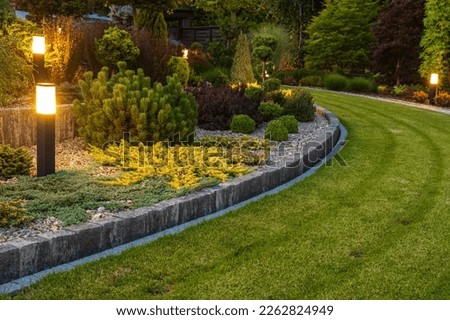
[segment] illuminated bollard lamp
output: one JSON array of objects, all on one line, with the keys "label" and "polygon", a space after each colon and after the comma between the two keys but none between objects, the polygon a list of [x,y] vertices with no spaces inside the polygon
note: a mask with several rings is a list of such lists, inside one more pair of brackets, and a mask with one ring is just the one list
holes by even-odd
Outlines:
[{"label": "illuminated bollard lamp", "polygon": [[46,77],[44,64],[45,64],[45,37],[41,36],[33,36],[32,47],[34,71],[33,73],[36,83],[47,82]]},{"label": "illuminated bollard lamp", "polygon": [[429,101],[431,105],[435,105],[435,99],[437,94],[439,79],[439,75],[435,73],[434,73],[431,75],[430,82]]},{"label": "illuminated bollard lamp", "polygon": [[36,85],[36,102],[37,124],[37,176],[40,177],[55,173],[55,127],[56,105],[56,88],[54,84],[40,83]]}]

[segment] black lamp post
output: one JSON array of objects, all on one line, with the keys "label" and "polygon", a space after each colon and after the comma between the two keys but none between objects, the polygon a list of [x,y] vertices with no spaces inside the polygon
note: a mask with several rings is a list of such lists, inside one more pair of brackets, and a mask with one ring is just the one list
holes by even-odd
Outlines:
[{"label": "black lamp post", "polygon": [[439,78],[438,74],[434,73],[431,75],[430,82],[429,101],[431,105],[435,105],[435,98],[437,94]]}]

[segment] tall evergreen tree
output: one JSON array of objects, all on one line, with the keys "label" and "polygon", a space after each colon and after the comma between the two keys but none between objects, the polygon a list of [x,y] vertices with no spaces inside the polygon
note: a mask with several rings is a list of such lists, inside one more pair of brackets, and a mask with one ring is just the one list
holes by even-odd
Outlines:
[{"label": "tall evergreen tree", "polygon": [[250,83],[255,81],[251,61],[251,57],[249,45],[246,35],[241,33],[238,38],[235,55],[231,72],[231,79],[233,83]]},{"label": "tall evergreen tree", "polygon": [[306,42],[306,50],[305,63],[307,68],[318,69],[328,71],[361,72],[365,70],[368,66],[370,58],[370,49],[374,41],[370,26],[374,22],[377,12],[377,3],[373,0],[343,0],[337,1],[331,0],[327,0],[325,9],[321,12],[319,16],[315,17],[309,26],[307,32],[310,38]]},{"label": "tall evergreen tree", "polygon": [[421,54],[422,64],[420,68],[421,75],[425,78],[429,78],[430,74],[436,72],[440,73],[441,77],[448,77],[448,84],[450,84],[450,0],[427,0],[425,5],[424,34],[421,43],[423,50]]},{"label": "tall evergreen tree", "polygon": [[420,43],[423,30],[424,8],[425,0],[394,0],[384,7],[380,13],[377,24],[372,28],[376,39],[376,43],[372,52],[372,71],[383,74],[383,81],[390,85],[404,83],[412,83],[417,82],[421,79],[418,71],[420,64]]}]

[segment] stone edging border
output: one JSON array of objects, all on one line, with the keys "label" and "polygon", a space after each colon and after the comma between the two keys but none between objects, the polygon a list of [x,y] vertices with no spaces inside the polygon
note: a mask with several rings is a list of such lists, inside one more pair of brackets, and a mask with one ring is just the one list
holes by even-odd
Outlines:
[{"label": "stone edging border", "polygon": [[307,171],[327,156],[338,143],[340,135],[340,121],[334,114],[322,108],[325,117],[329,122],[329,130],[320,141],[312,142],[307,145],[303,154],[298,154],[275,167],[267,167],[216,186],[181,197],[167,200],[149,207],[118,213],[107,219],[72,226],[58,231],[44,233],[34,238],[13,240],[0,245],[0,285],[56,266],[86,257],[130,242],[214,213],[232,206],[275,188],[293,179]]}]

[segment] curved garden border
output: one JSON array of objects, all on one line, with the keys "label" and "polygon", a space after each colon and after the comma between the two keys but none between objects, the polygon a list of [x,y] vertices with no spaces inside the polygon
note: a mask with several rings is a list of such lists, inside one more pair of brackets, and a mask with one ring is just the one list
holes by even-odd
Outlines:
[{"label": "curved garden border", "polygon": [[275,188],[294,179],[307,171],[327,156],[338,143],[340,135],[340,123],[337,117],[329,111],[322,109],[325,117],[329,122],[329,131],[318,141],[311,142],[307,145],[302,154],[297,153],[290,159],[285,160],[272,167],[266,167],[262,169],[210,188],[181,197],[165,201],[152,206],[115,214],[110,218],[69,227],[58,231],[44,233],[34,238],[13,240],[0,245],[0,285],[20,278],[66,263],[104,251],[182,224],[219,211],[232,206]]}]

